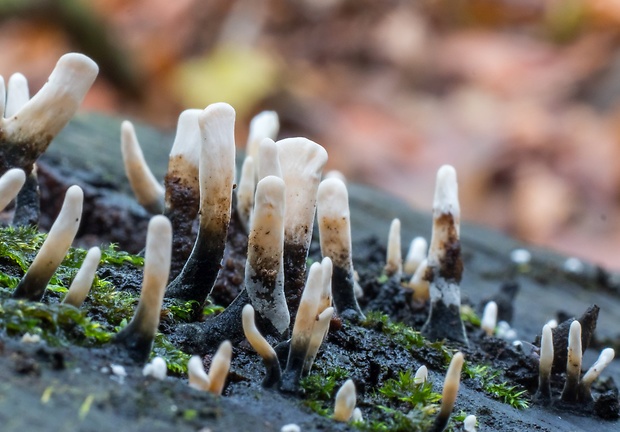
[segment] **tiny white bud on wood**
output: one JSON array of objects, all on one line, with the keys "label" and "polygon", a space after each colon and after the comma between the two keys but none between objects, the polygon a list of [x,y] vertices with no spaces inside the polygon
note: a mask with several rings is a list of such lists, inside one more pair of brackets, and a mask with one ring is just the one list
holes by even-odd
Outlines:
[{"label": "tiny white bud on wood", "polygon": [[79,308],[86,298],[91,288],[99,262],[101,258],[101,252],[98,247],[94,247],[89,249],[79,270],[70,286],[67,294],[63,300],[63,303]]},{"label": "tiny white bud on wood", "polygon": [[337,392],[336,396],[334,413],[333,418],[334,420],[342,422],[347,422],[351,419],[356,403],[356,393],[355,386],[352,380],[348,379]]}]

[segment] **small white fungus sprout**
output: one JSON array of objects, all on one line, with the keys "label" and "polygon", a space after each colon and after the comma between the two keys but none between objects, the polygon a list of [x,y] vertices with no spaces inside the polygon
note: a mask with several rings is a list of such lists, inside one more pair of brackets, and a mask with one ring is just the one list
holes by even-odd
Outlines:
[{"label": "small white fungus sprout", "polygon": [[83,190],[77,186],[71,186],[66,193],[63,205],[57,218],[51,228],[45,241],[27,272],[18,285],[13,295],[16,298],[22,298],[34,301],[40,301],[50,279],[64,258],[75,237],[79,227],[82,213],[83,197]]},{"label": "small white fungus sprout", "polygon": [[335,405],[333,419],[340,422],[348,422],[352,417],[356,403],[356,393],[355,386],[352,380],[348,379],[337,392],[335,400]]},{"label": "small white fungus sprout", "polygon": [[427,256],[428,244],[427,240],[423,237],[415,237],[412,241],[410,245],[409,249],[404,262],[403,269],[406,274],[414,274],[418,267]]},{"label": "small white fungus sprout", "polygon": [[420,385],[418,384],[422,384],[426,382],[428,377],[428,370],[426,366],[422,364],[416,371],[414,379],[414,383]]},{"label": "small white fungus sprout", "polygon": [[569,330],[568,353],[566,372],[566,381],[562,392],[561,399],[566,402],[573,402],[577,400],[577,393],[579,381],[579,378],[581,374],[582,354],[581,325],[578,320],[574,320],[571,324]]},{"label": "small white fungus sprout", "polygon": [[481,321],[481,329],[485,332],[488,337],[493,336],[495,329],[497,321],[498,307],[496,302],[491,301],[486,304],[484,309],[483,314]]},{"label": "small white fungus sprout", "polygon": [[476,432],[477,430],[476,428],[477,420],[475,415],[468,415],[465,419],[463,424],[464,426],[464,431],[467,432]]},{"label": "small white fungus sprout", "polygon": [[160,184],[155,177],[148,166],[138,140],[134,127],[130,121],[123,121],[121,125],[121,151],[126,173],[132,190],[139,204],[151,213],[161,213],[163,209],[164,188]]},{"label": "small white fungus sprout", "polygon": [[11,201],[16,197],[26,181],[26,176],[24,171],[18,168],[14,168],[7,171],[0,178],[0,211],[4,210]]},{"label": "small white fungus sprout", "polygon": [[387,276],[399,280],[402,273],[403,268],[401,246],[401,223],[399,219],[393,219],[391,223],[388,238],[387,249],[386,264],[384,268],[384,271]]},{"label": "small white fungus sprout", "polygon": [[149,376],[154,378],[158,380],[165,380],[167,373],[167,367],[165,359],[159,356],[157,356],[150,362],[145,365],[142,371],[143,376]]},{"label": "small white fungus sprout", "polygon": [[70,286],[67,294],[62,302],[73,306],[79,308],[86,298],[91,288],[101,256],[101,250],[97,247],[93,247],[88,251],[78,272]]}]

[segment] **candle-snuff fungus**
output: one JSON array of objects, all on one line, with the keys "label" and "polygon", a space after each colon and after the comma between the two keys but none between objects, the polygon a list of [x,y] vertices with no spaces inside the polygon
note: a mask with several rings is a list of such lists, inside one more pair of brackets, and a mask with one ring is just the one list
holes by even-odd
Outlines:
[{"label": "candle-snuff fungus", "polygon": [[[1,79],[0,196],[7,223],[0,231],[2,284],[0,318],[6,352],[28,357],[35,350],[56,350],[63,359],[61,373],[118,386],[131,407],[134,399],[154,401],[157,393],[160,421],[176,421],[178,427],[209,428],[224,422],[235,430],[247,430],[243,420],[230,414],[251,395],[265,417],[280,430],[296,424],[301,430],[442,430],[461,427],[498,430],[493,417],[475,408],[489,402],[506,416],[508,424],[535,424],[527,409],[534,403],[550,414],[577,412],[586,417],[599,417],[614,425],[619,414],[617,388],[603,377],[603,369],[614,361],[614,349],[592,342],[599,311],[594,305],[580,318],[569,318],[553,330],[546,324],[536,342],[503,340],[502,321],[518,336],[519,323],[502,315],[508,306],[501,299],[487,302],[483,317],[476,316],[467,265],[476,252],[461,242],[468,225],[461,227],[457,172],[451,164],[438,167],[432,211],[423,230],[415,234],[406,254],[401,250],[408,220],[394,213],[378,231],[389,235],[357,242],[355,219],[362,210],[343,174],[323,174],[329,160],[326,147],[306,137],[280,137],[277,112],[265,111],[253,118],[245,152],[237,152],[235,108],[223,101],[181,112],[164,173],[147,166],[148,144],[131,122],[123,120],[117,131],[126,174],[119,181],[129,184],[148,226],[142,253],[133,256],[104,243],[86,250],[72,247],[94,210],[90,205],[91,185],[70,185],[59,195],[60,209],[46,234],[37,230],[41,211],[39,187],[46,187],[42,156],[52,140],[71,119],[96,76],[97,64],[82,54],[67,54],[60,59],[47,84],[30,99],[25,78],[18,74],[6,88]],[[89,388],[78,408],[75,419],[111,415],[105,401],[115,399]],[[585,373],[583,353],[591,344],[602,352]],[[40,383],[48,379],[41,354],[33,355]],[[62,388],[45,384],[41,400],[50,403]],[[219,415],[196,406],[222,407]],[[231,299],[215,305],[221,291]],[[515,268],[508,252],[504,261]]]}]

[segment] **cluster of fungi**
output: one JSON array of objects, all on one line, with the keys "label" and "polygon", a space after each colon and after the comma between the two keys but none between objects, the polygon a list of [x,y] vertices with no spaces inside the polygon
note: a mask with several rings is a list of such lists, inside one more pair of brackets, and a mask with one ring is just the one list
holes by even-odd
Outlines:
[{"label": "cluster of fungi", "polygon": [[[244,257],[243,289],[223,312],[209,319],[179,325],[174,329],[173,342],[193,355],[188,364],[190,387],[221,395],[231,362],[232,346],[246,339],[263,360],[266,370],[263,386],[283,393],[298,393],[301,378],[308,375],[332,322],[354,327],[365,318],[357,300],[365,295],[357,283],[352,257],[350,215],[346,182],[338,172],[322,174],[328,156],[323,147],[305,138],[289,138],[275,141],[279,128],[277,114],[265,111],[252,120],[245,159],[238,179],[235,166],[234,109],[226,103],[215,103],[202,110],[185,110],[180,116],[163,187],[147,167],[132,124],[122,122],[121,143],[126,172],[138,202],[154,216],[150,220],[144,252],[145,260],[141,296],[133,318],[110,342],[108,349],[122,351],[127,359],[145,365],[144,373],[162,379],[166,377],[166,362],[158,356],[148,363],[164,297],[194,302],[197,318],[215,285],[224,258],[231,227],[247,236],[247,249],[235,252]],[[16,73],[6,85],[0,80],[0,146],[0,205],[3,209],[15,198],[13,225],[36,225],[40,214],[36,160],[70,119],[97,75],[97,64],[81,54],[63,55],[44,87],[30,100],[26,80]],[[412,301],[428,306],[428,317],[420,332],[430,340],[450,340],[467,347],[468,340],[461,316],[460,282],[463,269],[459,242],[460,217],[456,171],[446,164],[438,170],[433,210],[433,229],[429,248],[423,238],[414,240],[405,261],[401,257],[399,220],[394,221],[390,230],[385,274],[399,281],[408,273]],[[572,320],[568,338],[544,326],[538,355],[540,359],[539,388],[535,399],[544,405],[554,401],[549,382],[552,366],[566,371],[566,384],[560,398],[563,404],[592,402],[591,385],[615,354],[612,349],[604,349],[599,359],[581,379],[582,338],[580,320]],[[82,215],[83,193],[77,185],[68,188],[61,210],[35,260],[13,293],[14,298],[40,302],[50,279],[74,240]],[[459,385],[464,356],[459,352],[453,356],[444,383],[442,403],[432,428],[437,431],[444,430],[452,413]],[[87,296],[100,259],[99,248],[90,249],[63,302],[79,308]],[[336,394],[334,421],[364,421],[356,403],[355,384],[349,379]],[[306,267],[316,217],[322,260]],[[486,307],[481,327],[491,335],[496,327],[497,305],[491,302]],[[208,373],[204,370],[201,357],[218,346]],[[465,430],[475,430],[475,417],[465,420]],[[417,382],[424,382],[426,369],[422,366],[416,375]],[[554,357],[554,349],[568,354]]]}]

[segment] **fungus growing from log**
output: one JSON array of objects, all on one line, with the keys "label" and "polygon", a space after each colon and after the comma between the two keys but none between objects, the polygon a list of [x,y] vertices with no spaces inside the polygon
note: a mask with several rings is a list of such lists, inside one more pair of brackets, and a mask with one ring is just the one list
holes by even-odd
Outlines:
[{"label": "fungus growing from log", "polygon": [[125,169],[131,188],[138,203],[149,212],[155,214],[161,213],[163,209],[164,188],[158,182],[148,166],[141,148],[132,123],[128,121],[124,121],[121,125],[121,151]]},{"label": "fungus growing from log", "polygon": [[203,391],[209,391],[211,383],[208,375],[206,372],[202,363],[202,360],[199,356],[195,355],[189,359],[187,367],[188,373],[189,382],[189,386],[198,390]]},{"label": "fungus growing from log", "polygon": [[79,227],[82,213],[83,195],[82,189],[77,186],[71,186],[66,193],[62,208],[51,228],[46,239],[34,260],[26,273],[19,283],[13,294],[13,298],[40,301],[51,278],[65,256],[74,239]]},{"label": "fungus growing from log", "polygon": [[348,379],[340,388],[337,393],[335,399],[335,404],[333,418],[335,421],[344,422],[351,420],[356,404],[356,392],[355,385],[351,379]]},{"label": "fungus growing from log", "polygon": [[301,294],[304,288],[306,279],[306,261],[313,231],[317,192],[323,167],[327,161],[327,153],[324,148],[314,142],[304,138],[290,138],[277,141],[278,153],[283,179],[285,183],[285,227],[284,248],[285,290],[289,311],[293,314],[298,310]]},{"label": "fungus growing from log", "polygon": [[146,244],[142,288],[138,305],[132,319],[126,327],[118,333],[112,343],[123,347],[134,361],[143,363],[148,359],[154,338],[158,328],[163,297],[168,279],[171,257],[172,229],[169,221],[165,216],[160,215],[152,217],[148,226]]},{"label": "fungus growing from log", "polygon": [[428,243],[424,237],[415,237],[411,243],[404,262],[403,267],[403,271],[408,274],[414,274],[419,266],[427,257]]},{"label": "fungus growing from log", "polygon": [[151,362],[147,363],[144,367],[142,371],[143,376],[149,376],[154,378],[158,380],[165,380],[167,373],[167,368],[166,361],[161,357],[157,356],[151,360]]},{"label": "fungus growing from log", "polygon": [[540,349],[539,372],[539,383],[536,395],[536,399],[540,400],[544,402],[550,400],[551,396],[550,379],[554,355],[552,328],[548,325],[543,326]]},{"label": "fungus growing from log", "polygon": [[86,298],[91,288],[101,256],[101,250],[97,247],[93,247],[88,251],[78,272],[70,286],[66,296],[65,297],[62,302],[73,306],[79,308]]},{"label": "fungus growing from log", "polygon": [[202,140],[199,174],[200,184],[200,208],[199,229],[192,252],[181,272],[171,283],[167,289],[166,296],[183,300],[193,300],[202,305],[212,289],[218,273],[224,252],[226,237],[231,216],[231,208],[235,171],[235,150],[234,131],[235,111],[229,104],[217,103],[208,106],[198,117]]},{"label": "fungus growing from log", "polygon": [[69,53],[61,57],[49,77],[47,82],[33,98],[24,102],[27,97],[27,83],[20,76],[10,79],[4,115],[0,117],[0,175],[12,168],[22,168],[25,172],[27,179],[17,197],[16,206],[13,223],[18,226],[38,224],[39,215],[39,194],[36,167],[35,163],[39,156],[44,153],[52,140],[74,115],[86,93],[96,78],[99,67],[89,58],[81,54]]},{"label": "fungus growing from log", "polygon": [[22,73],[15,73],[11,75],[7,84],[6,99],[6,103],[3,116],[9,118],[17,114],[22,107],[27,103],[30,98],[30,96],[27,79]]},{"label": "fungus growing from log", "polygon": [[430,293],[429,282],[425,278],[428,266],[428,262],[425,258],[419,265],[408,283],[407,287],[413,290],[412,298],[412,302],[424,302],[430,298]]},{"label": "fungus growing from log", "polygon": [[248,250],[245,268],[245,288],[252,304],[262,318],[267,320],[276,330],[279,336],[287,334],[290,321],[284,290],[283,248],[284,236],[284,220],[285,204],[284,200],[285,188],[284,181],[277,177],[269,176],[259,181],[256,189],[255,208],[253,214],[251,228],[248,239]]},{"label": "fungus growing from log", "polygon": [[610,348],[606,348],[600,353],[599,357],[582,378],[578,386],[578,400],[586,403],[592,400],[591,389],[592,383],[598,378],[600,374],[611,362],[614,359],[615,353],[614,349]]},{"label": "fungus growing from log", "polygon": [[426,276],[430,286],[430,310],[428,318],[422,329],[422,333],[431,340],[450,339],[467,344],[467,338],[460,314],[460,284],[463,268],[461,256],[459,235],[460,213],[456,172],[452,166],[444,165],[438,170],[433,207],[433,225]]},{"label": "fungus growing from log", "polygon": [[258,151],[258,164],[260,168],[256,173],[259,180],[271,175],[282,178],[282,170],[280,164],[278,153],[278,147],[274,141],[269,138],[264,138],[260,144]]},{"label": "fungus growing from log", "polygon": [[399,281],[402,273],[403,267],[401,247],[401,224],[399,219],[394,219],[390,226],[388,237],[387,247],[386,264],[384,268],[384,271],[387,276]]},{"label": "fungus growing from log", "polygon": [[418,384],[422,384],[426,382],[428,377],[428,370],[426,366],[422,364],[416,371],[414,378],[414,383],[420,385]]},{"label": "fungus growing from log", "polygon": [[256,174],[259,174],[261,162],[258,157],[260,143],[266,138],[270,138],[271,140],[275,140],[279,131],[279,118],[276,112],[272,111],[264,111],[254,116],[250,123],[250,127],[246,147],[246,156],[252,157],[257,163],[256,170]]},{"label": "fungus growing from log", "polygon": [[249,232],[252,210],[254,206],[254,195],[256,183],[255,180],[256,179],[254,158],[248,156],[244,160],[237,190],[237,203],[236,208],[239,219],[245,231]]},{"label": "fungus growing from log", "polygon": [[488,337],[493,336],[497,323],[498,305],[493,301],[491,301],[486,304],[484,309],[483,314],[481,321],[481,328]]},{"label": "fungus growing from log", "polygon": [[189,386],[202,391],[208,391],[215,395],[221,395],[223,390],[230,366],[232,355],[232,344],[228,341],[224,341],[219,347],[212,359],[208,375],[205,371],[200,357],[195,355],[191,357],[188,363]]},{"label": "fungus growing from log", "polygon": [[242,321],[244,333],[249,343],[253,347],[263,360],[267,373],[262,386],[269,388],[279,383],[281,378],[281,369],[277,355],[275,351],[267,341],[260,333],[255,324],[254,311],[253,307],[249,304],[244,306],[242,313]]},{"label": "fungus growing from log", "polygon": [[444,430],[448,422],[454,407],[460,384],[460,377],[461,371],[464,361],[463,353],[457,352],[453,357],[451,361],[444,381],[444,385],[442,393],[442,400],[440,410],[434,422],[432,429],[433,432],[440,432]]},{"label": "fungus growing from log", "polygon": [[468,415],[464,420],[463,425],[464,431],[467,432],[475,432],[477,431],[476,427],[477,421],[477,419],[475,415]]},{"label": "fungus growing from log", "polygon": [[332,291],[334,304],[340,316],[347,319],[363,320],[364,316],[358,304],[355,293],[355,282],[353,265],[350,220],[350,214],[347,189],[345,184],[340,180],[334,178],[324,180],[320,183],[317,194],[317,214],[321,251],[323,257],[329,257],[333,265],[332,282]]},{"label": "fungus growing from log", "polygon": [[577,391],[581,372],[582,354],[581,331],[581,324],[576,320],[570,324],[568,347],[568,358],[566,368],[566,380],[564,388],[562,392],[561,399],[565,402],[573,402],[577,401]]},{"label": "fungus growing from log", "polygon": [[280,388],[285,391],[293,392],[297,390],[312,338],[317,318],[323,311],[319,310],[322,290],[323,274],[323,269],[321,263],[314,263],[311,267],[306,285],[302,295],[293,328],[286,368],[283,374],[282,381]]},{"label": "fungus growing from log", "polygon": [[17,195],[26,181],[26,177],[24,171],[18,168],[7,170],[0,178],[0,211],[3,211],[8,205]]},{"label": "fungus growing from log", "polygon": [[210,382],[209,391],[216,395],[221,395],[223,390],[230,366],[232,355],[232,344],[228,341],[223,341],[220,345],[213,357],[209,372],[209,378]]}]

